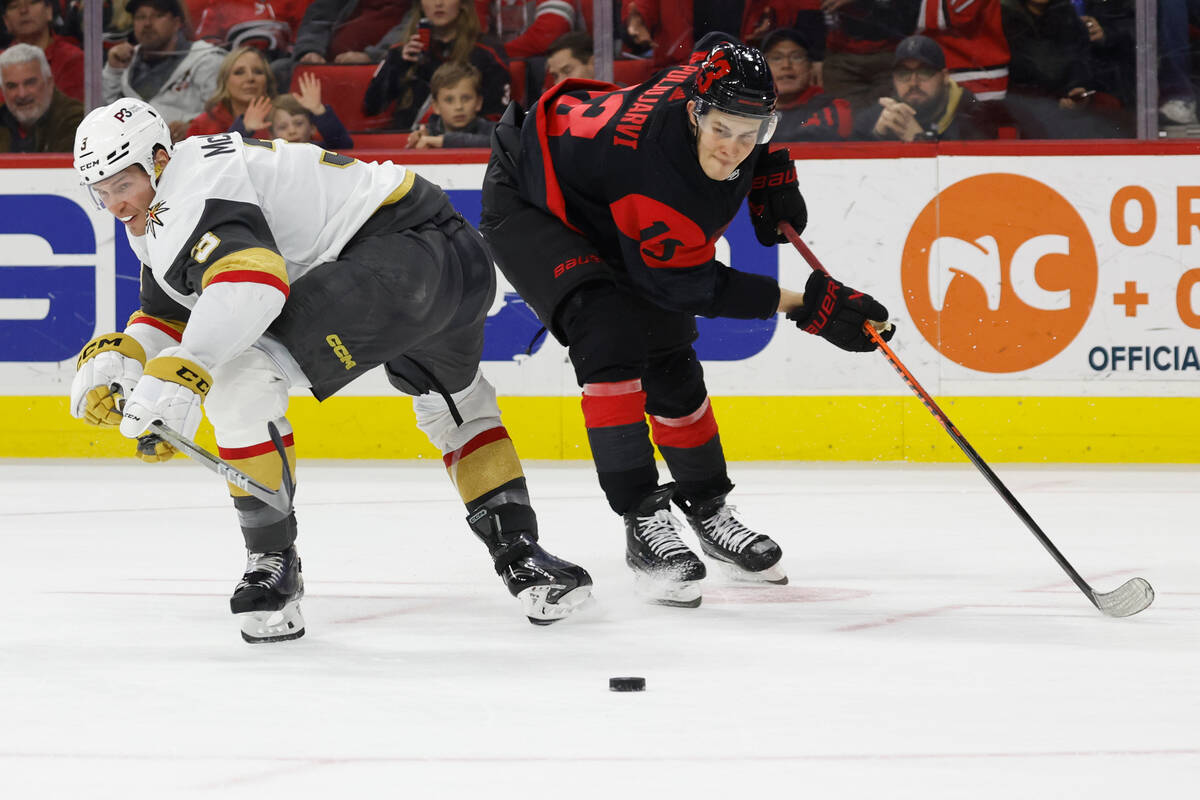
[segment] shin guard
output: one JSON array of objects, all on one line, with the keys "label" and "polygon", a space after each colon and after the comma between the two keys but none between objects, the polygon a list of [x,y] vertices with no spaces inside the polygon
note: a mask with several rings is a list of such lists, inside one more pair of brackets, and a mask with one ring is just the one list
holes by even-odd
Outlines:
[{"label": "shin guard", "polygon": [[645,416],[646,395],[640,379],[623,381],[588,383],[584,385],[581,403],[591,449],[600,484],[613,510],[620,514],[625,513],[647,494],[658,487],[658,475]]},{"label": "shin guard", "polygon": [[694,502],[729,492],[732,488],[727,473],[726,463],[716,421],[709,400],[706,396],[699,408],[688,416],[676,417],[650,416],[650,422],[654,441],[667,464],[676,482],[678,496]]},{"label": "shin guard", "polygon": [[[230,493],[237,511],[247,550],[254,552],[284,551],[294,543],[297,533],[295,512],[285,515],[232,484],[228,484]],[[261,443],[240,447],[218,447],[219,456],[269,488],[278,489],[282,482],[282,463],[273,443],[268,440]],[[293,480],[295,475],[295,463],[294,438],[287,420],[281,418],[275,421],[280,430]]]}]

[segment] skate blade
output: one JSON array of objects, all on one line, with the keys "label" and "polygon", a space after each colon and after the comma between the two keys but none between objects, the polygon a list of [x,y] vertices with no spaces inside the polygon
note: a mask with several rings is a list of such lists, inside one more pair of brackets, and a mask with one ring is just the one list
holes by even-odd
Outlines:
[{"label": "skate blade", "polygon": [[700,606],[702,601],[702,593],[700,581],[679,582],[658,578],[639,572],[634,572],[635,590],[640,597],[653,604],[675,607],[695,608]]},{"label": "skate blade", "polygon": [[570,615],[587,603],[591,596],[592,585],[577,587],[558,598],[556,602],[550,602],[547,597],[551,591],[563,588],[559,586],[536,586],[520,591],[517,596],[521,602],[527,617],[532,624],[542,626],[549,625]]},{"label": "skate blade", "polygon": [[276,611],[262,611],[250,612],[237,615],[240,621],[242,639],[248,643],[266,643],[298,639],[305,634],[305,625],[298,602],[293,601]]},{"label": "skate blade", "polygon": [[717,569],[729,579],[737,582],[748,583],[765,583],[775,585],[788,585],[789,579],[780,561],[765,570],[754,572],[750,572],[730,563],[714,559]]}]

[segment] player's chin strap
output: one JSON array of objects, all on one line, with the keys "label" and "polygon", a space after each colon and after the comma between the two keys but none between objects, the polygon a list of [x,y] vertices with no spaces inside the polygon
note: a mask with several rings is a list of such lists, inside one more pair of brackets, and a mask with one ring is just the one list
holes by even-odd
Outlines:
[{"label": "player's chin strap", "polygon": [[209,470],[219,475],[228,482],[286,515],[291,513],[295,487],[290,471],[283,441],[274,422],[267,422],[268,431],[272,442],[281,459],[282,467],[282,481],[280,490],[273,490],[159,421],[153,421],[150,427],[152,433],[139,439],[139,444],[145,439],[156,436]]}]

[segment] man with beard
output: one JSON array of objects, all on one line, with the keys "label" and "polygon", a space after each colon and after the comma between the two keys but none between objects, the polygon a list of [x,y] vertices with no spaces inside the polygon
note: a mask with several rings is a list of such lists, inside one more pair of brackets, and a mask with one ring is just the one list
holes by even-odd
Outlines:
[{"label": "man with beard", "polygon": [[52,152],[69,152],[73,146],[75,129],[83,118],[84,110],[81,103],[57,90],[48,61],[40,48],[24,43],[11,46],[0,55],[0,89],[3,93],[4,105],[0,110],[0,152],[21,153]]},{"label": "man with beard", "polygon": [[227,52],[207,42],[190,40],[185,27],[185,17],[179,0],[128,0],[126,10],[133,16],[133,34],[138,46],[123,41],[108,50],[102,77],[104,103],[112,103],[123,97],[138,98],[150,103],[168,124],[174,141],[182,140],[192,120],[204,111],[205,103],[216,91],[218,69]]},{"label": "man with beard", "polygon": [[34,45],[43,51],[51,68],[56,86],[65,94],[80,101],[84,99],[84,52],[66,37],[56,35],[52,27],[56,13],[53,0],[2,0],[4,25],[11,37],[13,44],[22,43]]},{"label": "man with beard", "polygon": [[920,35],[913,35],[901,41],[894,54],[892,77],[895,96],[879,98],[878,107],[866,109],[855,117],[853,138],[869,140],[930,141],[943,140],[971,140],[995,138],[995,129],[977,98],[950,78],[943,53],[939,45],[931,39]]}]

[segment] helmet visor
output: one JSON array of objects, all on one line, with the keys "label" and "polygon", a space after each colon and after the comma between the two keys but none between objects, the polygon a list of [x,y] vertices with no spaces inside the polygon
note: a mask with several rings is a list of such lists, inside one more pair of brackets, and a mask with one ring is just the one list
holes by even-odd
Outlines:
[{"label": "helmet visor", "polygon": [[139,166],[135,165],[113,176],[92,184],[82,183],[98,209],[111,209],[126,201],[132,201],[137,199],[140,192],[144,191],[147,180],[145,172]]},{"label": "helmet visor", "polygon": [[778,124],[779,114],[774,112],[767,116],[737,114],[716,107],[702,100],[697,100],[694,114],[695,122],[702,132],[719,139],[736,138],[741,142],[759,145],[769,143]]}]

